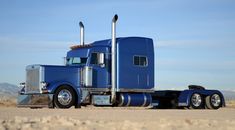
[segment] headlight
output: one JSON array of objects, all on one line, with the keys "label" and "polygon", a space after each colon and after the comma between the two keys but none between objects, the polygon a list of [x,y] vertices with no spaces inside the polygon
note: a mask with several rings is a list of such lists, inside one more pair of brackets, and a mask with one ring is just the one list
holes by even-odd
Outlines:
[{"label": "headlight", "polygon": [[47,89],[48,83],[44,82],[41,82],[41,89],[43,90]]},{"label": "headlight", "polygon": [[26,87],[25,86],[25,82],[21,83],[20,83],[19,87],[22,88]]},{"label": "headlight", "polygon": [[24,94],[25,92],[25,83],[20,83],[19,88],[20,86],[20,91],[19,89],[18,94]]}]

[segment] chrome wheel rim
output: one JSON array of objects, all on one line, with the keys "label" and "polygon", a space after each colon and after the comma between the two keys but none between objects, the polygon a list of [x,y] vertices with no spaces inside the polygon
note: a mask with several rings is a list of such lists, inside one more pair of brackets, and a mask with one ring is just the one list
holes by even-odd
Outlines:
[{"label": "chrome wheel rim", "polygon": [[59,93],[57,97],[58,97],[58,102],[63,105],[67,105],[71,103],[70,102],[72,101],[72,94],[70,93],[71,92],[65,89],[62,89]]},{"label": "chrome wheel rim", "polygon": [[221,103],[221,99],[219,95],[217,94],[213,94],[211,97],[211,104],[215,107],[219,107]]},{"label": "chrome wheel rim", "polygon": [[202,101],[201,95],[196,93],[194,94],[193,94],[191,98],[191,102],[193,106],[198,107],[201,105]]}]

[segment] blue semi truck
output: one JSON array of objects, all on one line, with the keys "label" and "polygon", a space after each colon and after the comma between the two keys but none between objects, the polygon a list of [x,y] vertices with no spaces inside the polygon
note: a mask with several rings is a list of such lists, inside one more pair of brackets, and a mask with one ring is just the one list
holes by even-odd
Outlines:
[{"label": "blue semi truck", "polygon": [[17,106],[22,107],[39,108],[44,107],[55,108],[69,108],[73,106],[77,108],[88,105],[101,106],[124,107],[133,106],[160,108],[173,108],[210,109],[217,109],[225,106],[225,101],[221,92],[217,90],[208,90],[201,86],[194,85],[190,85],[188,89],[182,91],[170,90],[163,90],[159,91],[154,88],[154,54],[153,39],[142,37],[124,37],[116,38],[116,23],[119,16],[115,15],[112,20],[112,38],[106,40],[96,41],[90,44],[84,44],[84,26],[82,22],[79,23],[80,27],[80,45],[76,45],[71,47],[66,56],[66,62],[64,66],[46,65],[30,65],[26,67],[26,82],[21,84],[22,88],[19,93]]}]

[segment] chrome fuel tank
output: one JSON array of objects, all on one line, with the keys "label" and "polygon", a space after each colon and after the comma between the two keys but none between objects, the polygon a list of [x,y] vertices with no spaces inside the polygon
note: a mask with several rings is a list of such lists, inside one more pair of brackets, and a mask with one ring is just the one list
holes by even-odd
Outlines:
[{"label": "chrome fuel tank", "polygon": [[119,96],[119,105],[117,106],[138,106],[145,107],[150,105],[152,101],[152,98],[150,94],[144,93],[120,93]]}]

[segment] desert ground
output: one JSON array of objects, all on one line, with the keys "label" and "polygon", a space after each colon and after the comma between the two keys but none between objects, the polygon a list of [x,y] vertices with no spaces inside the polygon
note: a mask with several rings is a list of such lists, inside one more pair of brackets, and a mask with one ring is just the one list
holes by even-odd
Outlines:
[{"label": "desert ground", "polygon": [[228,102],[228,107],[217,110],[198,110],[176,109],[161,109],[139,108],[135,107],[125,108],[99,107],[94,107],[90,106],[79,109],[69,108],[71,109],[50,109],[46,108],[40,109],[20,108],[16,108],[12,103],[8,103],[8,105],[2,105],[5,103],[0,103],[0,130],[19,130],[23,129],[50,130],[52,129],[57,130],[112,130],[154,130],[158,129],[175,130],[181,129],[186,130],[214,129],[227,130],[234,130],[235,126],[235,107],[234,102]]}]

